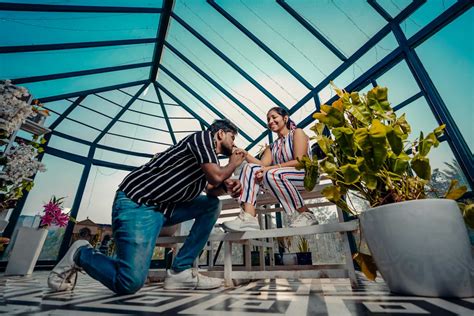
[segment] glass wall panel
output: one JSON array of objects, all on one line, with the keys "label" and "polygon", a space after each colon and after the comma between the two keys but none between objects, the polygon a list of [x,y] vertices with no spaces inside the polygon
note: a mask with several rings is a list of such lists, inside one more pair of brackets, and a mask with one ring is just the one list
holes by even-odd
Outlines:
[{"label": "glass wall panel", "polygon": [[422,62],[460,130],[472,152],[474,149],[474,126],[472,123],[474,120],[474,113],[471,106],[474,102],[474,94],[473,90],[474,84],[474,22],[474,9],[471,9],[445,27],[425,42],[419,46],[416,50]]}]

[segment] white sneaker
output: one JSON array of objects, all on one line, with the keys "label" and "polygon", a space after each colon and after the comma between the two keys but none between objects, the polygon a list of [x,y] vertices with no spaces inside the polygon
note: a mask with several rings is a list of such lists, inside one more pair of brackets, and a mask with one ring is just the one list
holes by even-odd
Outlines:
[{"label": "white sneaker", "polygon": [[198,273],[197,269],[192,268],[179,272],[175,272],[171,270],[167,270],[167,275],[164,282],[164,289],[169,290],[185,290],[189,289],[204,290],[208,290],[218,288],[222,286],[223,279],[208,277]]},{"label": "white sneaker", "polygon": [[225,231],[231,232],[250,231],[260,230],[260,227],[257,218],[242,210],[241,211],[239,215],[238,215],[236,219],[228,221],[222,223],[222,227],[223,227]]},{"label": "white sneaker", "polygon": [[289,226],[292,227],[300,227],[316,225],[319,223],[315,216],[312,212],[303,212],[301,213],[296,213],[298,214],[294,217]]},{"label": "white sneaker", "polygon": [[48,280],[48,286],[54,291],[64,291],[73,290],[75,286],[77,279],[77,271],[80,271],[81,269],[74,261],[73,259],[76,253],[79,248],[84,246],[88,247],[92,247],[88,241],[84,240],[79,240],[74,242],[60,262],[55,266],[49,275]]}]

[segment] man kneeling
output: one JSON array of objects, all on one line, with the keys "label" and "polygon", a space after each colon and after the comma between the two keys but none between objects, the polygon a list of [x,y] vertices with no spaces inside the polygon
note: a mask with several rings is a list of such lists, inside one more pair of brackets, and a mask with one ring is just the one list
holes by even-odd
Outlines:
[{"label": "man kneeling", "polygon": [[[233,172],[244,160],[243,150],[234,150],[234,140],[239,129],[228,120],[216,120],[207,131],[194,133],[163,152],[157,154],[147,163],[128,174],[119,186],[112,208],[112,227],[116,248],[116,258],[110,258],[92,248],[88,241],[80,240],[75,242],[49,275],[48,282],[49,287],[56,291],[72,290],[76,284],[78,270],[82,270],[118,294],[131,294],[137,292],[143,285],[147,276],[156,240],[162,227],[174,225],[191,219],[195,220],[188,236],[173,262],[171,270],[168,270],[164,285],[165,289],[212,289],[222,286],[222,279],[207,277],[199,274],[191,268],[193,263],[205,245],[221,210],[218,195],[228,192],[234,197],[240,195],[241,187],[240,182],[229,178]],[[229,156],[229,162],[224,168],[219,165],[218,154]],[[206,190],[207,195],[201,195],[202,190]]]}]

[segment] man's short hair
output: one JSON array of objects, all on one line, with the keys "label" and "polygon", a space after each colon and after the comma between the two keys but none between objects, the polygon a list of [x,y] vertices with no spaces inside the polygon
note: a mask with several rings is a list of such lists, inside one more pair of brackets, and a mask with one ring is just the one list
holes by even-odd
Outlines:
[{"label": "man's short hair", "polygon": [[238,134],[238,129],[236,125],[231,122],[227,119],[218,119],[213,122],[208,129],[211,133],[213,136],[220,130],[224,130],[224,132],[231,132],[234,134]]}]

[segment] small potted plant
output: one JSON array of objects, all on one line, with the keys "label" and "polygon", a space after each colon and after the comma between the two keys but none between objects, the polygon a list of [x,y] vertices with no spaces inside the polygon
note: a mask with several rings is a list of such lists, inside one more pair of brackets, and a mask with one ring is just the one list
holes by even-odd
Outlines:
[{"label": "small potted plant", "polygon": [[305,237],[300,236],[299,239],[298,244],[298,248],[299,252],[297,254],[296,252],[298,266],[299,265],[312,265],[312,254],[310,251],[308,238],[307,240]]},{"label": "small potted plant", "polygon": [[7,275],[30,275],[33,271],[37,260],[40,254],[48,233],[48,227],[55,225],[61,227],[65,227],[70,219],[71,219],[68,213],[63,212],[63,204],[64,198],[57,198],[53,196],[48,203],[43,204],[43,213],[40,218],[39,228],[29,227],[20,227],[11,251],[10,256],[5,273]]},{"label": "small potted plant", "polygon": [[280,252],[281,258],[281,262],[282,260],[283,265],[296,265],[297,263],[297,257],[295,253],[291,253],[291,249],[293,237],[289,236],[285,236],[287,237],[277,237],[277,241],[280,248],[284,249],[285,252],[281,253]]},{"label": "small potted plant", "polygon": [[[364,96],[356,92],[351,93],[335,88],[338,98],[332,105],[321,105],[321,111],[312,116],[318,121],[312,128],[315,133],[315,139],[326,156],[319,164],[321,171],[332,181],[332,185],[322,190],[323,195],[342,209],[356,216],[360,214],[361,228],[377,266],[388,286],[394,292],[411,295],[469,297],[474,295],[474,283],[473,262],[466,227],[458,207],[454,200],[460,197],[467,189],[452,185],[443,199],[429,199],[425,191],[432,175],[428,155],[431,149],[439,145],[438,137],[443,133],[444,125],[438,127],[428,134],[420,133],[419,138],[413,141],[408,141],[411,130],[404,113],[398,117],[389,104],[387,88],[375,87]],[[351,202],[351,193],[366,201],[371,208],[361,213]],[[356,255],[364,270],[375,266],[368,256]],[[325,130],[329,130],[331,137],[325,134]],[[375,277],[374,270],[368,276]]]}]

